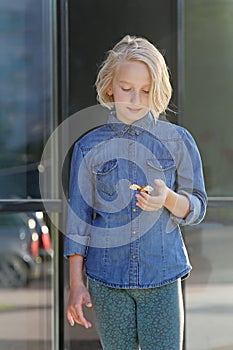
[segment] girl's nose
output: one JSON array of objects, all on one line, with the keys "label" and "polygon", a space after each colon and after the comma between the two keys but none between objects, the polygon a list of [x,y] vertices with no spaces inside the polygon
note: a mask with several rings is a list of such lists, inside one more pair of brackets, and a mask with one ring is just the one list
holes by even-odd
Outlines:
[{"label": "girl's nose", "polygon": [[136,105],[140,105],[140,96],[139,92],[135,91],[133,91],[131,97],[131,103],[135,104]]}]

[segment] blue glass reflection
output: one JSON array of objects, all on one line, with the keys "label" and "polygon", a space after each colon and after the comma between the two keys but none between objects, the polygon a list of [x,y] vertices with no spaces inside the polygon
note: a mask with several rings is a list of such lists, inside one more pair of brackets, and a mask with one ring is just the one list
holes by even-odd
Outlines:
[{"label": "blue glass reflection", "polygon": [[1,0],[0,7],[0,44],[1,48],[0,63],[0,76],[1,80],[0,93],[0,198],[28,197],[39,198],[38,166],[44,144],[50,132],[51,77],[51,59],[49,27],[49,2],[45,1],[31,0],[11,1]]}]

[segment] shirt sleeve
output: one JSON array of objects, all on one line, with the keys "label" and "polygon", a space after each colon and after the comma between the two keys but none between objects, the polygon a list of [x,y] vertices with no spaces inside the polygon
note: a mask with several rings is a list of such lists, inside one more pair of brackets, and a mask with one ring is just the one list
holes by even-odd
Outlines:
[{"label": "shirt sleeve", "polygon": [[68,215],[67,217],[66,232],[64,244],[64,256],[68,257],[75,254],[86,256],[90,235],[93,214],[92,197],[92,183],[90,174],[83,155],[78,143],[76,143],[73,151],[71,163],[70,174],[69,196]]},{"label": "shirt sleeve", "polygon": [[182,137],[179,143],[178,151],[176,156],[177,176],[177,187],[176,192],[187,197],[190,203],[190,211],[186,218],[182,219],[175,216],[171,213],[171,218],[176,224],[183,225],[192,225],[200,223],[203,219],[205,215],[206,211],[207,203],[207,197],[205,187],[202,163],[201,157],[197,146],[191,134],[185,129],[181,127],[182,133]]}]

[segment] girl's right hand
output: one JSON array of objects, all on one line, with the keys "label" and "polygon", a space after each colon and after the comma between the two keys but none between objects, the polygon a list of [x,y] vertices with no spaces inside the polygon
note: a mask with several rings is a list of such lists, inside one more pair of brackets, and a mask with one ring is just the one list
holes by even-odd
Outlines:
[{"label": "girl's right hand", "polygon": [[81,285],[74,287],[70,290],[70,292],[67,309],[67,318],[71,326],[74,326],[75,322],[79,324],[84,326],[86,328],[92,327],[92,324],[84,317],[83,308],[83,304],[84,304],[88,307],[92,307],[92,304],[90,295],[88,290],[84,284],[81,284]]}]

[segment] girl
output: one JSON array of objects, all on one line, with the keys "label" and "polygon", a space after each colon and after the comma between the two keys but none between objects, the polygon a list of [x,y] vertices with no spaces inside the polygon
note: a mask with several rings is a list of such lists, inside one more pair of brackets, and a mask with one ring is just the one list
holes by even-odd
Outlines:
[{"label": "girl", "polygon": [[[70,202],[65,243],[65,255],[70,259],[70,294],[67,311],[67,317],[71,326],[76,322],[87,328],[91,327],[91,323],[84,317],[83,304],[94,308],[97,328],[103,349],[110,350],[160,350],[182,350],[183,322],[183,310],[181,288],[181,280],[189,274],[191,268],[180,230],[180,225],[198,224],[205,215],[207,201],[200,156],[196,144],[189,132],[183,128],[157,118],[167,109],[172,93],[167,67],[163,57],[157,49],[146,39],[127,35],[110,51],[98,74],[96,85],[99,103],[111,110],[106,124],[88,132],[76,142],[72,157],[70,181]],[[89,286],[85,285],[83,274],[85,268]]]}]

